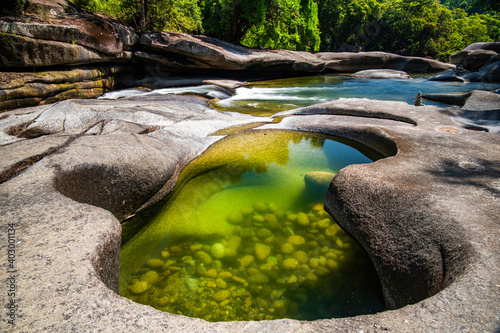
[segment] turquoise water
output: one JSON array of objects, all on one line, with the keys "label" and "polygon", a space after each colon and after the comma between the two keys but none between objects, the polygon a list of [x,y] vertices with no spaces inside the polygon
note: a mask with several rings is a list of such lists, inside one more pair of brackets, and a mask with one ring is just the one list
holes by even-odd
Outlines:
[{"label": "turquoise water", "polygon": [[[342,140],[289,131],[251,131],[229,135],[212,146],[182,171],[178,184],[164,206],[160,208],[140,231],[122,246],[120,262],[120,295],[167,312],[205,319],[209,321],[292,319],[311,320],[375,313],[384,310],[379,283],[370,260],[360,246],[343,231],[324,209],[323,200],[330,181],[339,170],[350,164],[370,163],[379,157],[361,147]],[[277,112],[342,98],[361,98],[402,101],[412,104],[417,93],[451,93],[497,89],[500,85],[479,83],[434,82],[422,77],[406,80],[369,80],[340,75],[319,75],[307,77],[256,82],[237,89],[234,96],[222,96],[213,85],[190,88],[163,89],[147,92],[137,89],[113,92],[108,98],[147,94],[193,93],[217,97],[212,103],[215,109],[270,116]],[[436,101],[423,103],[439,105]]]},{"label": "turquoise water", "polygon": [[[202,95],[221,99],[212,103],[213,107],[219,110],[270,116],[278,112],[343,98],[364,98],[378,100],[403,101],[412,104],[418,92],[427,93],[458,93],[478,90],[493,91],[500,88],[500,84],[473,82],[469,83],[453,82],[429,81],[427,77],[421,74],[415,78],[407,80],[389,79],[364,79],[335,74],[337,75],[319,75],[304,77],[264,81],[254,82],[237,89],[234,96],[228,96],[217,87],[212,85],[207,85],[195,87],[158,89],[151,91],[146,91],[138,89],[129,89],[107,93],[102,97],[113,99],[123,97],[150,94],[180,94],[185,93]],[[431,105],[446,106],[438,102],[424,100],[424,104]]]},{"label": "turquoise water", "polygon": [[[330,181],[340,169],[350,164],[373,162],[369,152],[363,153],[344,143],[325,137],[289,131],[256,131],[225,137],[183,170],[179,185],[168,202],[146,227],[121,248],[120,291],[121,295],[164,311],[202,318],[209,321],[256,320],[287,318],[311,320],[379,312],[384,310],[377,279],[368,257],[358,244],[346,234],[324,210],[323,201]],[[322,175],[311,182],[305,180],[312,175]]]},{"label": "turquoise water", "polygon": [[[469,83],[451,82],[428,81],[426,77],[421,77],[407,80],[387,79],[364,79],[356,78],[345,75],[320,75],[307,77],[275,80],[256,82],[244,87],[238,88],[235,95],[229,98],[215,102],[213,106],[219,110],[232,111],[262,115],[271,115],[278,112],[343,98],[365,98],[375,100],[402,101],[413,105],[416,96],[419,91],[423,93],[453,93],[468,92],[474,90],[483,90],[492,91],[499,88],[500,84],[492,84],[476,82]],[[424,104],[444,106],[442,103],[424,100]]]}]

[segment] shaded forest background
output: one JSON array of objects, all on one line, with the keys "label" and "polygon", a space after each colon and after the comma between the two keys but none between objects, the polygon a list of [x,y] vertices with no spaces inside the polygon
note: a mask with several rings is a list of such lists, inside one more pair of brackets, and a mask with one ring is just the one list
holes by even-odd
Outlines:
[{"label": "shaded forest background", "polygon": [[[246,46],[309,51],[387,51],[406,55],[429,56],[447,62],[449,55],[475,42],[500,41],[500,0],[423,0],[419,1],[405,0],[73,0],[76,4],[90,11],[99,13],[118,19],[135,26],[138,31],[170,31],[203,34]],[[18,10],[22,8],[23,0],[14,0],[13,4]]]}]

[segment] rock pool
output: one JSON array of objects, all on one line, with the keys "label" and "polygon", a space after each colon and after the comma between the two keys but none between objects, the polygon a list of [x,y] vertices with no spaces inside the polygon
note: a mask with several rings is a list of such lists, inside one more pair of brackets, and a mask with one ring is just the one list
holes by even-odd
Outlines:
[{"label": "rock pool", "polygon": [[347,235],[323,209],[323,199],[331,179],[341,168],[353,163],[368,163],[380,157],[348,141],[297,132],[273,130],[245,132],[229,136],[216,143],[183,170],[178,185],[165,204],[154,215],[149,224],[122,246],[120,278],[120,294],[137,302],[150,305],[160,310],[215,321],[244,320],[266,320],[284,318],[307,320],[349,316],[384,311],[376,275],[367,256],[358,244]]}]

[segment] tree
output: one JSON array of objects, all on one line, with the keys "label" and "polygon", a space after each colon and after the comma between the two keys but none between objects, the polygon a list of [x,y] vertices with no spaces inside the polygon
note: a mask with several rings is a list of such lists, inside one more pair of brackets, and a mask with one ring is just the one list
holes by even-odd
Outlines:
[{"label": "tree", "polygon": [[373,36],[380,34],[379,17],[381,12],[383,11],[384,5],[375,0],[318,0],[318,6],[321,37],[321,49],[325,51],[336,51],[337,49],[346,45],[350,45],[363,48],[370,48],[370,42]]},{"label": "tree", "polygon": [[318,50],[320,41],[317,15],[318,11],[316,3],[312,0],[250,0],[246,1],[238,0],[206,0],[203,11],[204,15],[204,30],[208,35],[235,43],[253,47],[262,47],[281,48],[295,50]]},{"label": "tree", "polygon": [[218,38],[237,44],[239,43],[248,30],[255,26],[262,24],[265,19],[268,6],[265,0],[205,0],[203,11],[203,23],[206,34]]},{"label": "tree", "polygon": [[173,31],[202,33],[201,11],[197,0],[125,0],[120,4],[126,21],[133,22],[136,27],[140,32],[149,31]]},{"label": "tree", "polygon": [[313,51],[318,51],[320,43],[317,10],[317,6],[315,2],[311,0],[305,0],[301,1],[293,0],[280,1],[270,2],[267,8],[265,20],[261,23],[252,27],[241,40],[241,44],[252,47],[266,47],[278,49]]}]

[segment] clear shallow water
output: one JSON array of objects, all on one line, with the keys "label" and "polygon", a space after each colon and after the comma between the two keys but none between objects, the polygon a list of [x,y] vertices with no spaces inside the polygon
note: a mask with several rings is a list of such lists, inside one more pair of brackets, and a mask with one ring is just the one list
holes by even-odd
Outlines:
[{"label": "clear shallow water", "polygon": [[[120,294],[137,302],[150,305],[164,311],[202,318],[210,321],[251,320],[290,318],[305,320],[348,316],[383,311],[384,307],[379,297],[378,283],[368,258],[358,244],[345,234],[324,210],[322,204],[330,180],[341,168],[353,163],[371,163],[371,159],[348,145],[322,137],[287,131],[260,131],[227,137],[214,145],[184,170],[178,186],[166,205],[146,227],[121,248]],[[306,184],[305,175],[312,172],[330,173],[326,180]]]},{"label": "clear shallow water", "polygon": [[[482,90],[493,91],[500,88],[500,84],[492,84],[476,82],[467,83],[453,82],[428,81],[426,76],[421,75],[409,80],[385,79],[363,79],[351,77],[347,75],[322,75],[255,82],[237,89],[234,96],[227,95],[227,91],[222,91],[218,86],[208,85],[193,87],[160,89],[149,91],[138,89],[131,89],[109,92],[100,98],[114,99],[129,96],[156,94],[197,94],[219,99],[212,103],[213,108],[223,111],[232,111],[257,115],[270,116],[278,112],[343,98],[365,98],[377,100],[403,101],[412,104],[418,92],[427,93],[453,93],[468,92],[474,90]],[[424,104],[445,106],[438,102],[424,100]]]},{"label": "clear shallow water", "polygon": [[[418,92],[427,93],[453,93],[466,92],[474,90],[494,90],[499,88],[500,84],[490,84],[477,82],[469,83],[450,82],[428,81],[426,77],[420,77],[408,80],[386,79],[364,79],[356,78],[345,75],[320,75],[307,77],[275,80],[257,82],[237,89],[235,95],[230,98],[214,102],[213,106],[219,110],[228,111],[234,111],[259,115],[271,115],[278,112],[343,98],[364,98],[378,100],[403,101],[412,105]],[[438,102],[424,100],[424,104],[431,105],[445,105]]]}]

